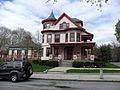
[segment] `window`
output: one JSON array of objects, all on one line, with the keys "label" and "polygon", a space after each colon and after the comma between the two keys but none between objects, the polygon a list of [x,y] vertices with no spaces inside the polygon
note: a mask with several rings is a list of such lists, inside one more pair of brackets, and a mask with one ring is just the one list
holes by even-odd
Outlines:
[{"label": "window", "polygon": [[43,24],[43,29],[49,29],[50,28],[50,24]]},{"label": "window", "polygon": [[17,53],[17,57],[21,57],[21,50],[18,50]]},{"label": "window", "polygon": [[80,42],[80,33],[77,33],[77,42]]},{"label": "window", "polygon": [[51,52],[50,48],[47,48],[46,51],[46,56],[49,56]]},{"label": "window", "polygon": [[60,34],[56,34],[55,37],[55,42],[60,42]]},{"label": "window", "polygon": [[44,49],[42,47],[41,56],[43,56],[44,50],[43,52]]},{"label": "window", "polygon": [[59,28],[62,29],[70,28],[69,27],[69,23],[63,22],[64,23],[60,24]]},{"label": "window", "polygon": [[55,48],[54,51],[54,55],[57,56],[59,55],[59,51],[58,53],[59,49],[60,48]]},{"label": "window", "polygon": [[52,36],[53,35],[49,34],[47,36],[47,40],[48,44],[50,42],[52,42]]},{"label": "window", "polygon": [[70,33],[70,41],[73,42],[75,41],[75,33]]},{"label": "window", "polygon": [[44,34],[42,38],[42,43],[44,43]]},{"label": "window", "polygon": [[66,37],[65,40],[67,43],[68,41],[68,32],[65,37]]}]

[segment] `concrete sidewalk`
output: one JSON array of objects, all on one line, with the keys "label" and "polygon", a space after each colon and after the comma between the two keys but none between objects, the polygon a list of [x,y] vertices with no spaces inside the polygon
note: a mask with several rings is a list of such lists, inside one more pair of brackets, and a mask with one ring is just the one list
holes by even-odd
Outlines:
[{"label": "concrete sidewalk", "polygon": [[55,80],[68,80],[83,81],[119,81],[120,83],[120,75],[103,75],[104,79],[100,79],[100,75],[98,74],[94,75],[96,74],[82,74],[84,73],[80,74],[52,74],[38,73],[34,74],[36,73],[34,73],[31,77],[31,78],[38,79],[43,79],[47,80],[45,79],[52,80],[50,79]]},{"label": "concrete sidewalk", "polygon": [[[38,72],[39,73],[34,73],[31,77],[31,78],[38,79],[45,79],[60,80],[73,80],[80,81],[78,80],[82,81],[80,80],[85,81],[120,81],[120,75],[119,73],[113,74],[112,73],[110,74],[111,73],[107,74],[103,74],[103,78],[105,79],[100,79],[100,77],[99,73],[94,74],[96,73],[75,73],[77,74],[69,73],[70,74],[66,73],[67,70],[72,69],[84,69],[93,70],[97,69],[100,70],[100,68],[80,68],[66,67],[57,67],[49,70],[45,73],[46,72],[42,73]],[[104,70],[120,70],[120,68],[104,68]]]}]

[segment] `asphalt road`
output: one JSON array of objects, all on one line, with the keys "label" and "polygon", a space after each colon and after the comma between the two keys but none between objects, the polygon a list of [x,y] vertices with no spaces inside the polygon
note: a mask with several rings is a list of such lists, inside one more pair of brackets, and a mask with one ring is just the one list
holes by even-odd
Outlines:
[{"label": "asphalt road", "polygon": [[74,81],[64,81],[48,80],[39,80],[31,79],[27,81],[22,81],[15,83],[10,82],[12,81],[4,80],[0,80],[0,90],[120,90],[120,82],[90,82]]}]

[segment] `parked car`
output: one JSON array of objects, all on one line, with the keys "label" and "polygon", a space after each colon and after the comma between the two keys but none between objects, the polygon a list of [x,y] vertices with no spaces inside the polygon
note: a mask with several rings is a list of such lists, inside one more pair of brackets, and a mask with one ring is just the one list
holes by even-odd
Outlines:
[{"label": "parked car", "polygon": [[9,79],[13,82],[15,82],[21,79],[28,80],[26,79],[30,79],[29,78],[33,73],[33,71],[32,66],[30,62],[22,61],[14,61],[10,62],[7,62],[0,66],[0,78],[7,79]]}]

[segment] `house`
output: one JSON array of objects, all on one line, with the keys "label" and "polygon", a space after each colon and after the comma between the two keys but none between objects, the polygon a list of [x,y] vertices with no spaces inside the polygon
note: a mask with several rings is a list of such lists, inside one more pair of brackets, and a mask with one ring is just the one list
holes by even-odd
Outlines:
[{"label": "house", "polygon": [[41,57],[41,45],[39,45],[33,42],[31,38],[29,36],[29,40],[28,37],[25,37],[28,39],[26,39],[22,42],[14,45],[10,45],[8,49],[9,53],[8,58],[12,58],[13,59],[14,58],[20,60],[27,59],[31,60],[29,59],[35,60],[36,59],[40,59]]},{"label": "house", "polygon": [[72,18],[70,17],[65,13],[63,13],[57,20],[55,17],[53,11],[52,11],[49,17],[46,19],[42,21],[43,26],[43,30],[41,32],[43,36],[42,45],[42,51],[43,53],[41,59],[44,60],[94,60],[94,50],[95,42],[92,41],[94,35],[90,33],[84,28],[83,27],[83,21],[76,18]]},{"label": "house", "polygon": [[[28,60],[32,59],[33,60],[42,58],[41,57],[40,52],[38,52],[38,50],[33,47],[30,47],[26,48],[28,47],[18,46],[11,46],[8,48],[9,52],[8,58],[14,58],[19,60],[26,59],[30,59]],[[40,51],[40,50],[39,49],[39,51]]]}]

